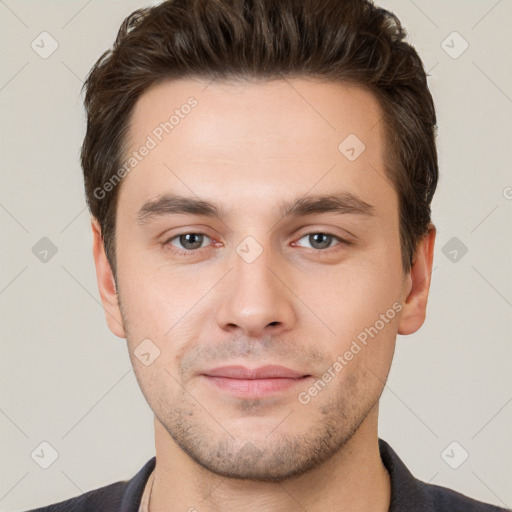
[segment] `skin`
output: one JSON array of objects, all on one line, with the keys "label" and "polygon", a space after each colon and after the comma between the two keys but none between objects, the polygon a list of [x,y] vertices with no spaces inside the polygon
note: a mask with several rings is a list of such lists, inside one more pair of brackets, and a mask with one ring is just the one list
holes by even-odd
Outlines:
[{"label": "skin", "polygon": [[[189,79],[162,83],[146,91],[135,106],[129,132],[129,151],[139,148],[157,125],[194,95],[199,104],[122,180],[116,217],[117,289],[104,251],[99,225],[93,217],[92,224],[97,280],[109,327],[115,335],[126,339],[135,374],[155,417],[156,468],[150,511],[287,511],[306,510],[388,511],[390,500],[390,478],[379,456],[377,423],[379,399],[389,372],[397,335],[415,333],[424,322],[432,267],[435,230],[433,224],[418,247],[410,273],[404,274],[401,263],[397,193],[384,174],[384,142],[380,107],[372,94],[360,87],[300,79],[250,83],[206,82]],[[200,374],[208,368],[237,364],[252,368],[276,363],[313,376],[272,396],[244,399],[221,390]],[[279,205],[308,194],[323,194],[335,191],[350,191],[374,207],[374,215],[324,213],[295,218],[280,217]],[[188,214],[162,216],[140,225],[136,214],[143,204],[165,192],[197,197],[219,203],[229,214],[223,220]],[[396,302],[403,307],[307,405],[300,402],[297,394],[307,390],[348,349],[357,335],[377,321]],[[364,142],[366,150],[352,163],[337,148],[351,132]],[[235,250],[246,236],[252,236],[264,251],[249,264]],[[150,366],[143,365],[133,352],[148,337],[161,352]],[[177,236],[186,233],[205,233],[200,250]],[[316,233],[334,234],[327,248],[307,235]],[[334,237],[353,242],[349,246]],[[185,256],[173,250],[189,251]]]}]

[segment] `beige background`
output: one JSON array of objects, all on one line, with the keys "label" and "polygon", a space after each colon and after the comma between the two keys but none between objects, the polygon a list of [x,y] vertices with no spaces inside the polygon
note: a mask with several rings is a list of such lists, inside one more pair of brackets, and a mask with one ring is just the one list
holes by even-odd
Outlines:
[{"label": "beige background", "polygon": [[[124,342],[107,330],[95,281],[90,232],[78,156],[85,126],[79,91],[83,80],[95,60],[111,43],[123,18],[136,8],[146,5],[141,1],[36,1],[6,0],[0,2],[0,33],[3,62],[0,74],[2,185],[0,195],[1,260],[0,297],[2,319],[0,423],[0,510],[22,510],[72,497],[82,492],[133,476],[154,453],[152,415],[135,381]],[[512,388],[511,384],[512,294],[512,192],[511,153],[512,139],[511,0],[454,1],[388,0],[377,3],[398,13],[431,74],[430,85],[437,106],[439,129],[440,184],[433,204],[433,219],[438,229],[428,321],[416,335],[399,337],[395,360],[381,402],[380,436],[388,441],[418,478],[454,489],[478,499],[504,506],[512,507]],[[40,468],[30,454],[45,440],[58,452],[58,459],[47,469]],[[440,455],[453,440],[470,454],[458,469],[452,469]],[[58,42],[58,49],[45,60],[30,45],[45,30]],[[441,43],[456,30],[470,45],[457,59],[447,54]],[[50,238],[58,252],[44,264],[31,251],[42,237]],[[468,248],[467,254],[453,262],[445,245],[455,236]],[[461,50],[462,39],[447,39],[452,53]],[[460,458],[461,448],[456,447],[452,459]]]}]

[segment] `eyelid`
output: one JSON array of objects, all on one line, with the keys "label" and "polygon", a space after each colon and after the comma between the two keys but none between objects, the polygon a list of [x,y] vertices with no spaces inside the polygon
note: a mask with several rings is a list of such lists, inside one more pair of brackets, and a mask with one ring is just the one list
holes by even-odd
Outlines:
[{"label": "eyelid", "polygon": [[329,235],[337,238],[347,243],[351,243],[357,240],[359,238],[347,230],[342,228],[337,228],[345,234],[335,234],[335,227],[324,227],[321,225],[310,225],[306,227],[305,226],[304,231],[299,230],[299,237],[304,237],[302,236],[318,233]]}]

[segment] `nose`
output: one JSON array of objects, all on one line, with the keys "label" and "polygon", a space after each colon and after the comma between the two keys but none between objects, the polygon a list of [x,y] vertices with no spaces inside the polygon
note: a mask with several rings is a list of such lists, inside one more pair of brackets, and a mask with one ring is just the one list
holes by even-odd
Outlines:
[{"label": "nose", "polygon": [[281,264],[281,271],[277,268],[278,262],[272,257],[270,248],[265,248],[255,261],[247,262],[235,252],[232,256],[232,269],[223,284],[219,299],[220,306],[217,312],[217,321],[220,328],[233,332],[237,330],[242,334],[248,337],[259,337],[270,333],[274,335],[292,329],[296,321],[296,312],[294,308],[294,300],[293,287]]}]

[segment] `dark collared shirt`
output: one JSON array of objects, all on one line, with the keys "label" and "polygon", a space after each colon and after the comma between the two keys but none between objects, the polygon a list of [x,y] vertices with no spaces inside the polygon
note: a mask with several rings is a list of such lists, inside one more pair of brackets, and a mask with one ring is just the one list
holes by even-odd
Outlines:
[{"label": "dark collared shirt", "polygon": [[[391,447],[383,440],[379,438],[379,447],[382,460],[390,475],[391,487],[391,501],[389,512],[494,512],[510,510],[483,503],[447,488],[422,482],[413,476]],[[156,458],[152,457],[131,480],[118,482],[98,489],[87,492],[77,497],[56,504],[30,511],[31,512],[138,512],[139,507],[146,483],[156,464]]]}]

